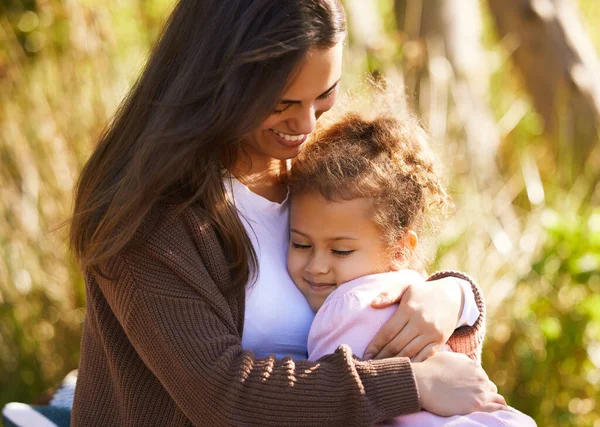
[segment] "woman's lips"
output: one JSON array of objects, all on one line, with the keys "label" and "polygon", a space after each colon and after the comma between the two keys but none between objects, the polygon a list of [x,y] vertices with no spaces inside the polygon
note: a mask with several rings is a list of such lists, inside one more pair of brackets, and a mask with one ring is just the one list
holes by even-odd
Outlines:
[{"label": "woman's lips", "polygon": [[319,293],[320,292],[327,292],[333,289],[335,289],[336,285],[335,283],[319,283],[310,281],[305,279],[312,291]]},{"label": "woman's lips", "polygon": [[306,141],[308,135],[304,134],[301,138],[293,141],[292,140],[288,140],[281,136],[275,131],[273,129],[269,129],[269,130],[275,139],[282,145],[289,148],[294,148],[299,146]]}]

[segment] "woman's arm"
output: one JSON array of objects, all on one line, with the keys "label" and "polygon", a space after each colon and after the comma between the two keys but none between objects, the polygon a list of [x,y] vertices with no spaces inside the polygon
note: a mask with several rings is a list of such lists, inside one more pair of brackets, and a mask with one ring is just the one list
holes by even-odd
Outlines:
[{"label": "woman's arm", "polygon": [[[296,361],[289,358],[257,358],[241,347],[241,313],[237,311],[238,301],[243,301],[244,293],[230,289],[223,291],[228,279],[217,266],[223,263],[216,238],[203,224],[190,223],[188,230],[171,230],[167,233],[156,232],[133,243],[130,250],[112,259],[102,272],[108,278],[93,276],[133,348],[185,416],[195,425],[256,425],[267,426],[366,425],[401,414],[419,411],[418,393],[409,360],[404,358],[368,362],[356,360],[348,349],[342,349],[318,362]],[[111,375],[121,375],[117,369]],[[197,234],[194,239],[187,234]]]},{"label": "woman's arm", "polygon": [[[422,407],[430,412],[443,416],[460,415],[476,411],[489,412],[505,408],[504,400],[479,364],[462,356],[454,355],[438,357],[434,356],[421,363],[412,364],[417,381]],[[371,339],[385,322],[393,315],[395,307],[391,306],[381,309],[374,309],[370,304],[379,286],[371,281],[377,276],[361,278],[364,284],[348,292],[341,288],[329,296],[317,313],[310,330],[308,341],[309,359],[316,360],[326,354],[332,353],[342,345],[348,345],[356,355],[360,357]]]},{"label": "woman's arm", "polygon": [[459,279],[468,282],[471,286],[472,292],[479,315],[472,326],[465,325],[454,330],[447,342],[454,352],[465,354],[474,361],[481,363],[481,353],[486,329],[485,322],[486,314],[485,303],[481,289],[470,277],[463,273],[456,271],[445,271],[436,273],[428,278],[428,281]]},{"label": "woman's arm", "polygon": [[200,299],[182,299],[139,291],[126,321],[126,331],[135,349],[187,417],[196,425],[226,426],[233,425],[296,425],[300,426],[323,425],[366,425],[395,415],[419,411],[418,394],[408,359],[366,362],[357,361],[349,350],[340,350],[317,363],[295,361],[290,358],[255,358],[251,351],[243,351],[240,337],[218,314],[211,305]]},{"label": "woman's arm", "polygon": [[[411,274],[407,273],[399,276],[379,301],[374,302],[374,307],[385,307],[399,302],[399,306],[394,315],[381,329],[369,345],[365,353],[378,359],[395,356],[411,357],[415,361],[422,361],[433,354],[436,350],[447,342],[453,350],[467,355],[475,360],[479,360],[485,331],[485,307],[481,292],[477,284],[460,272],[442,272],[434,274],[426,282],[415,273]],[[480,314],[473,326],[465,326],[455,329],[457,319],[461,311],[463,297],[461,288],[457,281],[450,278],[466,280],[470,283],[478,310]]]}]

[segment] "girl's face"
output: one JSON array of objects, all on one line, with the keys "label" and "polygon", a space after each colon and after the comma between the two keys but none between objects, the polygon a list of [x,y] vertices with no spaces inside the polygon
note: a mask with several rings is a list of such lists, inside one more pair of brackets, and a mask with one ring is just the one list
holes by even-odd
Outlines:
[{"label": "girl's face", "polygon": [[296,195],[292,198],[290,218],[290,240],[287,260],[289,273],[296,285],[304,295],[315,312],[319,309],[329,294],[341,284],[366,275],[396,270],[402,266],[395,262],[396,258],[382,241],[379,229],[372,220],[372,205],[369,200],[361,198],[346,201],[330,202],[317,193],[310,192]]},{"label": "girl's face", "polygon": [[273,159],[282,160],[294,158],[299,154],[308,135],[314,130],[316,122],[320,115],[333,107],[335,101],[342,70],[342,56],[343,42],[340,42],[330,49],[317,49],[310,51],[302,63],[292,82],[285,91],[272,113],[262,124],[260,128],[253,132],[245,142],[245,150],[250,156],[254,164],[260,164]]}]

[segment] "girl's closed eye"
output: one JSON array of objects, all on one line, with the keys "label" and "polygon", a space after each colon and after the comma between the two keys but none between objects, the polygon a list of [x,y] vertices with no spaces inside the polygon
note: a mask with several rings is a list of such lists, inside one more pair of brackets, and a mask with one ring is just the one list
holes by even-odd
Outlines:
[{"label": "girl's closed eye", "polygon": [[292,247],[298,249],[307,249],[311,248],[311,245],[301,244],[297,244],[299,243],[292,242]]},{"label": "girl's closed eye", "polygon": [[356,251],[354,250],[339,250],[331,249],[332,253],[338,256],[348,256],[354,252]]}]

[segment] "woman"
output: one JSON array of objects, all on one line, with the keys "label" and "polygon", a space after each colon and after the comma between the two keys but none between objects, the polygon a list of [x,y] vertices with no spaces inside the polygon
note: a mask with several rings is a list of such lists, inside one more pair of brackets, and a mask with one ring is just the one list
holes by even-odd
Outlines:
[{"label": "woman", "polygon": [[[70,241],[86,275],[87,313],[83,334],[80,366],[73,413],[73,425],[364,425],[424,408],[443,415],[495,408],[504,402],[481,368],[462,355],[436,356],[411,366],[407,357],[359,362],[344,348],[316,363],[306,361],[306,338],[312,317],[310,309],[285,272],[286,226],[271,233],[246,231],[240,217],[268,211],[287,219],[285,161],[297,155],[319,116],[333,105],[341,70],[341,47],[345,33],[344,11],[336,0],[183,0],[178,3],[144,71],[82,172],[76,196]],[[423,360],[452,334],[463,295],[456,279],[450,278],[413,288],[399,282],[390,288],[390,300],[405,291],[397,314],[372,342],[371,352],[379,357],[401,354]],[[461,328],[452,336],[468,347],[480,346],[483,330],[483,314],[472,327]],[[240,191],[248,191],[243,208],[237,209]],[[231,183],[246,183],[236,192]]]}]

